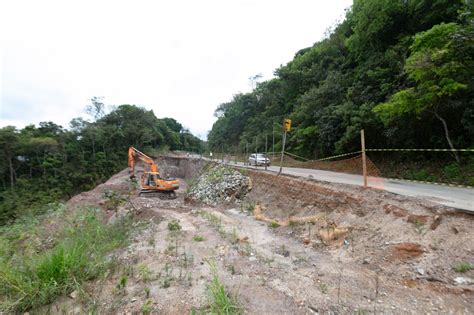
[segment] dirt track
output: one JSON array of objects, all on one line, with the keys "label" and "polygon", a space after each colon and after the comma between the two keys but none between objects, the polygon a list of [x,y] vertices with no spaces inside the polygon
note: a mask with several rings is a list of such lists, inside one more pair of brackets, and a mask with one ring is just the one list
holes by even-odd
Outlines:
[{"label": "dirt track", "polygon": [[[235,295],[244,312],[251,314],[309,314],[333,312],[346,313],[446,313],[469,314],[474,312],[474,286],[456,284],[453,279],[457,277],[474,278],[474,271],[460,274],[454,271],[453,266],[460,262],[474,262],[473,216],[456,213],[447,208],[416,199],[373,190],[366,190],[343,185],[333,185],[310,182],[250,171],[254,188],[242,205],[223,205],[214,208],[184,203],[185,181],[178,193],[178,199],[169,201],[132,196],[131,200],[136,210],[135,219],[148,222],[146,228],[137,231],[130,246],[116,254],[119,267],[103,279],[89,285],[89,294],[100,312],[108,313],[140,311],[147,302],[161,314],[189,314],[192,308],[206,309],[208,295],[206,289],[211,277],[210,264],[216,264],[220,278],[231,294]],[[126,183],[127,175],[125,170],[91,192],[79,195],[71,200],[70,206],[89,203],[103,206],[102,191],[109,188],[126,194],[131,187]],[[265,216],[277,219],[323,214],[327,219],[311,223],[277,227],[254,219],[252,212],[256,204],[263,206]],[[84,302],[66,297],[57,302],[51,309],[61,309],[65,306],[85,308]],[[348,233],[324,238],[324,230],[329,232],[336,227],[347,227]],[[178,231],[169,231],[167,224],[177,219],[182,229]],[[117,290],[117,284],[125,274],[128,280],[124,290]],[[192,176],[202,165],[190,169],[188,176]],[[106,218],[113,218],[114,213],[108,210]],[[197,236],[203,236],[203,241],[192,240]],[[125,205],[120,211],[127,211],[130,206]]]}]

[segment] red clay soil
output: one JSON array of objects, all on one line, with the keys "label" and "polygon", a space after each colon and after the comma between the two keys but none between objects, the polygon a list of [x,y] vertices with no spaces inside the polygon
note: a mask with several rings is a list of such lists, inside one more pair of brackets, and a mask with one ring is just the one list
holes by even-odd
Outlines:
[{"label": "red clay soil", "polygon": [[[472,287],[455,284],[454,278],[461,277],[474,278],[474,270],[460,275],[452,269],[456,264],[474,261],[474,216],[460,213],[453,209],[439,205],[417,198],[401,196],[383,191],[340,184],[332,184],[264,173],[250,171],[250,175],[255,186],[249,197],[250,202],[257,203],[266,209],[265,216],[282,220],[289,217],[308,216],[325,213],[327,221],[314,224],[307,224],[288,228],[282,227],[273,230],[280,235],[289,235],[317,251],[333,257],[334,262],[342,260],[345,271],[360,265],[358,273],[362,276],[367,271],[376,271],[381,279],[380,283],[385,287],[390,287],[390,295],[401,303],[407,305],[411,293],[411,299],[418,295],[430,296],[429,300],[442,299],[456,299],[453,291],[471,295],[464,300],[472,300]],[[328,229],[328,222],[349,229],[350,233],[338,241],[328,244],[321,240],[319,231]],[[405,285],[399,286],[404,279],[415,279],[417,284],[416,289],[407,291]],[[453,312],[469,313],[466,308],[461,307]],[[371,290],[360,285],[359,290]],[[428,284],[436,278],[436,285]],[[474,306],[468,302],[472,311]]]},{"label": "red clay soil", "polygon": [[405,242],[407,243],[401,243],[396,245],[392,247],[390,251],[391,253],[390,258],[394,260],[400,260],[405,261],[409,259],[412,259],[421,255],[425,252],[419,244],[411,243]]}]

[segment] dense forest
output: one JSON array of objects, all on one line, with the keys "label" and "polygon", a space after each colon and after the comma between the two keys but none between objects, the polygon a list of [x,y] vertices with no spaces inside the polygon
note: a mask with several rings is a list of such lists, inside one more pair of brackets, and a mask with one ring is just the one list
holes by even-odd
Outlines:
[{"label": "dense forest", "polygon": [[[311,159],[360,150],[360,130],[365,129],[367,147],[372,148],[464,148],[474,147],[474,62],[474,27],[471,0],[354,0],[353,6],[346,12],[345,18],[322,40],[297,52],[293,60],[275,70],[273,79],[258,83],[250,93],[237,93],[230,102],[219,105],[215,112],[217,119],[208,136],[209,147],[216,151],[243,152],[246,144],[254,150],[256,144],[262,152],[266,135],[271,139],[274,131],[277,143],[274,149],[280,149],[282,122],[284,118],[292,118],[294,128],[288,136],[287,148],[289,152]],[[445,153],[441,158],[455,160],[457,156]]]},{"label": "dense forest", "polygon": [[167,150],[183,150],[195,152],[202,152],[204,143],[193,135],[173,118],[158,119],[153,112],[133,105],[121,105],[105,115],[101,98],[93,97],[87,110],[93,118],[92,122],[77,117],[71,121],[69,130],[52,122],[41,122],[39,126],[29,125],[20,130],[12,126],[7,126],[0,129],[0,225],[24,214],[41,212],[47,203],[57,201],[93,187],[126,167],[128,146],[132,145],[148,153],[154,153]]}]

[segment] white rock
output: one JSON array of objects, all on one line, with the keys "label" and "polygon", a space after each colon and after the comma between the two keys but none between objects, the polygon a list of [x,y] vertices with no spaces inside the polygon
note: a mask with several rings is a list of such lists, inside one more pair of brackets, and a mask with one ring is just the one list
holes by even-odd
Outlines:
[{"label": "white rock", "polygon": [[474,280],[470,278],[466,277],[456,277],[455,279],[454,277],[454,282],[455,280],[456,284],[467,284],[469,285],[474,284]]},{"label": "white rock", "polygon": [[69,295],[72,299],[76,299],[78,297],[78,293],[76,289],[75,291],[71,292]]}]

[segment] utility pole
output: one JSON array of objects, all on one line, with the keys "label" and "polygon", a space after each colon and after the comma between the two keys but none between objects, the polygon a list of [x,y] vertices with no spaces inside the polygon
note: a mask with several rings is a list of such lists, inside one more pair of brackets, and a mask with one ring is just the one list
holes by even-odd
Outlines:
[{"label": "utility pole", "polygon": [[[266,159],[268,158],[267,153],[267,133],[265,136],[265,159]],[[267,164],[265,160],[265,170],[267,170]]]},{"label": "utility pole", "polygon": [[282,170],[283,161],[284,157],[285,146],[286,140],[287,131],[285,129],[283,133],[283,138],[281,154],[280,167],[278,174],[279,175],[281,174]]},{"label": "utility pole", "polygon": [[281,155],[280,168],[278,175],[280,175],[282,171],[282,168],[284,156],[285,148],[287,133],[288,132],[291,130],[291,119],[284,119],[283,124],[283,139]]},{"label": "utility pole", "polygon": [[361,144],[362,158],[363,176],[363,182],[364,186],[362,187],[367,187],[367,175],[366,158],[365,139],[364,129],[362,129],[361,132]]},{"label": "utility pole", "polygon": [[258,159],[257,157],[258,147],[257,140],[258,142],[258,134],[255,138],[255,168],[257,168],[257,164],[259,163],[257,163]]},{"label": "utility pole", "polygon": [[274,129],[274,125],[272,125],[272,155],[273,159],[275,155],[275,144]]},{"label": "utility pole", "polygon": [[258,142],[257,144],[258,140],[258,134],[255,138],[255,153],[259,152],[258,151]]}]

